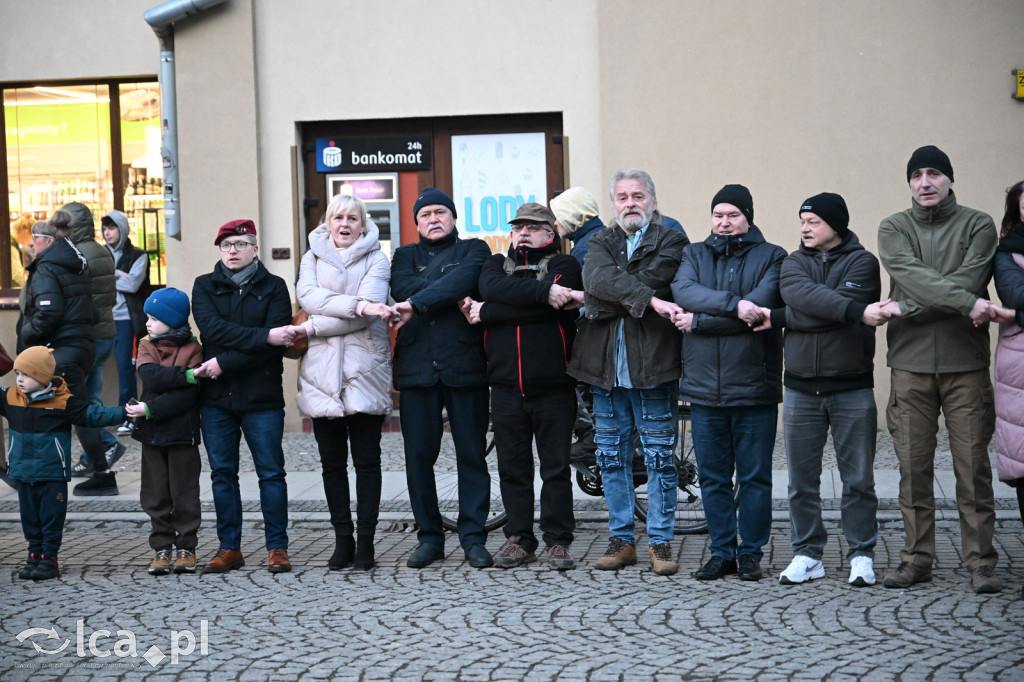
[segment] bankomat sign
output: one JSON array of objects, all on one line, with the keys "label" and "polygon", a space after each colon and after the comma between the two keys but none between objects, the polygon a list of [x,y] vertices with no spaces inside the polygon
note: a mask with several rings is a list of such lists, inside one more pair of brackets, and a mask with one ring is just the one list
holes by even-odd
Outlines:
[{"label": "bankomat sign", "polygon": [[426,136],[391,136],[393,137],[325,138],[316,138],[316,154],[317,172],[324,173],[376,171],[392,171],[425,170],[430,168],[431,150],[430,138]]}]

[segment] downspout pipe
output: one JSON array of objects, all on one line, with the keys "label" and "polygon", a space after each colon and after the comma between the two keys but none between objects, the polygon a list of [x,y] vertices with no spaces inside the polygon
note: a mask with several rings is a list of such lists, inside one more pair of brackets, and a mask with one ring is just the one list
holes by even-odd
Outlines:
[{"label": "downspout pipe", "polygon": [[144,12],[145,21],[152,27],[160,42],[161,56],[160,88],[161,92],[162,133],[161,152],[164,175],[163,187],[164,193],[165,236],[181,241],[179,206],[177,125],[176,102],[174,37],[173,26],[175,22],[220,4],[226,0],[172,0]]}]

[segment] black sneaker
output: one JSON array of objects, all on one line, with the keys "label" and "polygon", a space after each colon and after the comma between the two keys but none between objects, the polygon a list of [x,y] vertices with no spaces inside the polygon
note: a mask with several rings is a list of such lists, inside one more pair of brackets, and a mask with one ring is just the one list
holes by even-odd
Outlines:
[{"label": "black sneaker", "polygon": [[702,567],[694,573],[694,577],[698,580],[708,581],[721,579],[724,575],[736,574],[737,570],[737,565],[735,560],[730,560],[716,556],[712,556],[710,560]]},{"label": "black sneaker", "polygon": [[126,447],[120,443],[117,443],[105,451],[108,468],[112,468],[117,461],[126,453]]},{"label": "black sneaker", "polygon": [[749,581],[758,581],[764,576],[758,560],[753,555],[747,554],[741,554],[738,560],[738,576],[740,580]]},{"label": "black sneaker", "polygon": [[91,476],[95,471],[92,465],[80,459],[77,463],[72,466],[72,477],[79,478],[85,478]]},{"label": "black sneaker", "polygon": [[129,436],[133,431],[135,427],[134,423],[131,421],[124,421],[117,429],[117,436]]},{"label": "black sneaker", "polygon": [[114,472],[106,471],[108,472],[95,472],[91,477],[75,486],[72,493],[79,496],[117,496],[119,492]]}]

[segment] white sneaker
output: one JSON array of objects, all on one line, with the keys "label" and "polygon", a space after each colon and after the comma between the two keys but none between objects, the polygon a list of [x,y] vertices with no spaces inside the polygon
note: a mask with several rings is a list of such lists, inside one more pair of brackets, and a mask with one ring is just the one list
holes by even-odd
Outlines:
[{"label": "white sneaker", "polygon": [[779,582],[784,585],[804,583],[811,580],[823,578],[825,574],[825,570],[821,561],[802,555],[797,555],[780,575]]},{"label": "white sneaker", "polygon": [[875,584],[875,576],[873,568],[873,561],[871,557],[863,556],[858,556],[851,559],[850,564],[850,573],[848,583],[858,587],[865,587]]},{"label": "white sneaker", "polygon": [[134,423],[129,421],[124,421],[117,429],[117,435],[121,436],[125,435],[129,435],[133,432],[134,428]]}]

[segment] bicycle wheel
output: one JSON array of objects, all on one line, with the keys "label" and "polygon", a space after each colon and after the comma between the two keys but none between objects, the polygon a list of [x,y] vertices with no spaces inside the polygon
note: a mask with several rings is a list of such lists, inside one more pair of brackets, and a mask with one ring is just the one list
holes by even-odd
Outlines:
[{"label": "bicycle wheel", "polygon": [[[438,463],[435,469],[435,480],[443,527],[448,531],[456,532],[459,512],[458,483],[454,445],[448,426],[448,418],[446,412],[443,417],[444,431]],[[498,529],[506,523],[507,518],[501,497],[493,433],[489,427],[485,457],[490,478],[490,501],[489,512],[484,525],[485,530],[489,532]]]},{"label": "bicycle wheel", "polygon": [[[678,495],[675,516],[674,533],[678,535],[699,534],[707,532],[708,528],[699,489],[697,471],[692,443],[687,443],[687,428],[689,421],[689,405],[681,402],[679,412],[679,434],[676,453],[676,464],[678,475]],[[641,521],[646,522],[649,503],[646,481],[635,488],[635,515]]]}]

